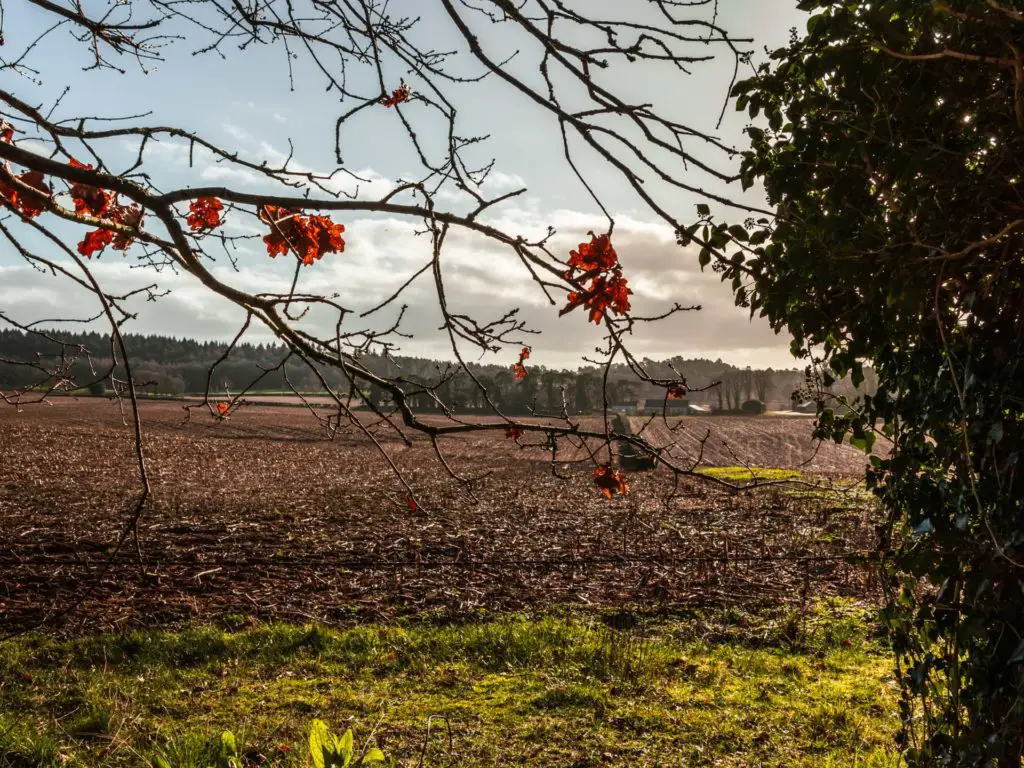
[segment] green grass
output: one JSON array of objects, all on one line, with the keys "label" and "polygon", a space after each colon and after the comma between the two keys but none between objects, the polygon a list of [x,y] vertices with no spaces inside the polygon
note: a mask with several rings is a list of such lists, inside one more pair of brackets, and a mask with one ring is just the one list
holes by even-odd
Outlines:
[{"label": "green grass", "polygon": [[741,484],[745,483],[750,484],[757,482],[776,482],[790,480],[799,480],[803,478],[799,471],[787,469],[735,466],[713,467],[697,469],[697,473],[727,482]]},{"label": "green grass", "polygon": [[207,627],[54,640],[36,635],[6,643],[0,656],[0,766],[146,765],[159,754],[174,768],[207,768],[224,729],[233,730],[247,764],[306,765],[304,738],[313,717],[324,719],[340,733],[351,726],[358,745],[378,745],[395,765],[417,765],[431,715],[426,766],[528,765],[577,766],[895,766],[896,697],[887,655],[874,639],[866,615],[854,606],[836,603],[805,614],[752,615],[734,611],[669,620],[647,620],[631,630],[613,630],[597,617],[506,616],[447,626],[418,623],[365,626],[342,630],[285,625]]}]

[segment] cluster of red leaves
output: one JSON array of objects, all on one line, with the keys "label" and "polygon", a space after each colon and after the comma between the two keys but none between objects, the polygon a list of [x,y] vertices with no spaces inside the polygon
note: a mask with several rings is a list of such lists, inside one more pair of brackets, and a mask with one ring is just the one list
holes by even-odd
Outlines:
[{"label": "cluster of red leaves", "polygon": [[591,233],[591,242],[579,244],[578,249],[570,252],[569,269],[564,275],[567,280],[575,280],[581,283],[590,281],[583,291],[573,291],[568,294],[568,303],[559,314],[563,315],[580,306],[586,307],[589,311],[589,321],[599,324],[609,310],[616,314],[623,314],[630,310],[629,296],[632,292],[627,285],[627,280],[623,277],[617,255],[607,234],[597,236]]},{"label": "cluster of red leaves", "polygon": [[[329,217],[317,215],[307,216],[275,206],[263,206],[258,216],[271,227],[271,233],[263,238],[271,257],[293,251],[304,265],[310,265],[325,254],[345,251],[344,225],[334,223]],[[74,183],[69,191],[77,214],[136,229],[142,227],[143,211],[140,205],[118,206],[116,193],[83,183]],[[38,192],[23,191],[0,178],[0,199],[30,218],[37,216],[51,206],[52,192],[40,171],[27,171],[15,178]],[[212,230],[222,224],[223,204],[217,197],[199,197],[191,202],[186,220],[192,231]],[[126,250],[135,238],[101,227],[87,233],[77,247],[79,254],[90,258],[112,244],[115,250]],[[411,94],[411,89],[404,84],[386,101],[396,103],[406,100]],[[0,140],[13,142],[14,128],[0,120]],[[69,158],[70,166],[90,171],[94,166]]]},{"label": "cluster of red leaves", "polygon": [[298,256],[304,265],[310,265],[327,253],[344,252],[345,242],[341,235],[346,231],[344,225],[334,223],[329,217],[316,215],[303,216],[299,213],[275,206],[268,205],[260,209],[260,218],[271,227],[271,233],[263,237],[269,256],[286,255],[290,249]]},{"label": "cluster of red leaves", "polygon": [[[89,232],[77,246],[79,254],[90,258],[110,244],[117,251],[126,251],[135,239],[131,236],[103,228],[99,228]],[[143,213],[141,206],[137,205],[123,206],[114,204],[102,218],[116,224],[131,228],[141,228]]]},{"label": "cluster of red leaves", "polygon": [[[143,211],[140,205],[118,205],[115,193],[86,184],[76,183],[70,188],[70,195],[75,207],[75,213],[82,216],[86,215],[131,228],[142,228]],[[102,251],[111,243],[115,250],[126,251],[135,239],[130,236],[100,227],[87,233],[78,244],[77,249],[80,254],[89,258]],[[89,170],[94,167],[90,164],[83,164],[72,158],[68,161],[72,167]]]},{"label": "cluster of red leaves", "polygon": [[[141,228],[143,212],[140,205],[121,206],[116,203],[116,194],[90,185],[76,183],[71,186],[69,192],[77,215],[101,219],[132,228]],[[19,175],[16,179],[38,192],[24,191],[0,180],[0,197],[7,201],[11,207],[18,208],[27,218],[35,218],[52,205],[52,190],[40,171],[29,170]],[[79,253],[89,258],[112,244],[115,250],[126,251],[135,238],[100,227],[87,233],[77,247]],[[5,122],[0,122],[0,141],[13,142],[13,128]],[[90,170],[94,167],[69,157],[69,164],[75,168]]]},{"label": "cluster of red leaves", "polygon": [[624,480],[619,470],[613,470],[609,464],[601,464],[594,471],[594,482],[602,491],[608,500],[612,499],[617,492],[620,495],[625,495],[628,491],[628,485]]},{"label": "cluster of red leaves", "polygon": [[38,194],[30,191],[24,191],[17,189],[12,185],[0,181],[0,195],[13,207],[17,208],[28,218],[33,218],[39,215],[49,207],[51,194],[50,188],[45,181],[42,173],[38,171],[27,171],[17,176],[19,181],[35,190],[38,190]]},{"label": "cluster of red leaves", "polygon": [[192,231],[207,230],[220,226],[222,222],[221,213],[224,204],[216,197],[200,197],[190,203],[189,210],[190,212],[186,220]]},{"label": "cluster of red leaves", "polygon": [[407,101],[412,95],[412,88],[407,84],[403,83],[400,87],[396,88],[392,93],[390,97],[384,97],[380,99],[380,103],[387,107],[393,107],[400,103]]},{"label": "cluster of red leaves", "polygon": [[523,363],[530,355],[530,351],[528,347],[523,347],[520,352],[518,361],[512,365],[512,369],[514,376],[517,381],[521,381],[528,375],[528,371]]},{"label": "cluster of red leaves", "polygon": [[667,395],[668,399],[683,399],[687,396],[688,391],[684,384],[674,383],[667,386]]},{"label": "cluster of red leaves", "polygon": [[511,428],[506,428],[505,435],[506,439],[511,439],[517,441],[522,437],[522,432],[517,428],[513,427]]},{"label": "cluster of red leaves", "polygon": [[[77,247],[79,253],[89,258],[105,249],[105,247],[112,244],[114,249],[122,252],[127,250],[134,240],[131,236],[103,228],[98,228],[87,233]],[[141,206],[137,205],[122,206],[115,203],[110,205],[101,218],[114,224],[118,224],[131,228],[141,228],[142,224],[143,212]]]}]

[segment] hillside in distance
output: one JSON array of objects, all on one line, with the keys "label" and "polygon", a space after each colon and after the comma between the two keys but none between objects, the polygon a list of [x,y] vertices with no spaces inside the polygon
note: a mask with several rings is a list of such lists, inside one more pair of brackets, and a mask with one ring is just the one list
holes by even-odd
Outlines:
[{"label": "hillside in distance", "polygon": [[[284,344],[238,343],[229,352],[227,343],[150,335],[125,334],[124,341],[135,378],[145,392],[174,395],[212,393],[238,392],[256,382],[252,389],[261,392],[316,392],[324,389],[315,371],[289,354]],[[0,329],[0,390],[46,385],[55,378],[63,380],[70,389],[103,380],[112,365],[114,347],[109,335],[92,332],[45,331],[29,333],[14,329]],[[691,402],[726,409],[752,397],[763,400],[770,409],[789,409],[793,393],[805,386],[805,373],[797,368],[782,370],[742,368],[717,360],[675,357],[658,361],[645,359],[641,362],[651,377],[672,380],[682,373],[691,389]],[[469,363],[469,368],[503,408],[513,413],[527,413],[533,408],[548,413],[560,411],[564,400],[572,412],[585,413],[601,407],[603,370],[593,365],[570,370],[528,365],[529,375],[522,381],[515,381],[510,365]],[[478,388],[463,370],[453,374],[452,363],[416,357],[365,355],[359,358],[370,371],[391,377],[400,377],[413,390],[449,379],[439,390],[439,397],[464,409],[482,409],[487,406]],[[611,403],[665,397],[665,390],[643,381],[625,364],[615,364],[608,374],[608,398]],[[342,393],[350,392],[351,384],[336,370],[321,367],[318,374],[333,388]],[[417,406],[430,409],[430,398],[423,397]]]}]

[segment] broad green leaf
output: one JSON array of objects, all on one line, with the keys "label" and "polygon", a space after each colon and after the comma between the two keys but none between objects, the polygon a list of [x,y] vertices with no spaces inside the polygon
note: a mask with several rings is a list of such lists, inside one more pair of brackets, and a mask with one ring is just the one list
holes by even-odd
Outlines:
[{"label": "broad green leaf", "polygon": [[329,753],[334,740],[326,723],[318,719],[314,719],[311,725],[309,737],[309,745],[312,762],[315,768],[325,768],[325,753]]},{"label": "broad green leaf", "polygon": [[235,737],[233,733],[229,731],[224,731],[221,735],[221,742],[220,746],[221,756],[224,758],[237,757],[237,745]]},{"label": "broad green leaf", "polygon": [[749,238],[747,231],[745,227],[739,224],[728,227],[728,232],[736,239],[742,242],[746,242]]},{"label": "broad green leaf", "polygon": [[342,768],[347,768],[351,761],[353,754],[353,745],[354,739],[352,730],[348,729],[337,743],[337,752],[342,760],[341,764]]},{"label": "broad green leaf", "polygon": [[382,751],[377,748],[370,748],[362,758],[362,764],[378,763],[382,763],[385,761],[385,757]]}]

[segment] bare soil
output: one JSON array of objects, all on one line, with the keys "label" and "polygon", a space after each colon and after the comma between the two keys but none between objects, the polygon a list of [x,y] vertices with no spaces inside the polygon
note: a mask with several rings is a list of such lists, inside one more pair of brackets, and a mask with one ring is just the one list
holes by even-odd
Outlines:
[{"label": "bare soil", "polygon": [[[110,554],[140,491],[132,434],[114,403],[96,399],[56,398],[51,405],[0,409],[0,633],[28,627],[82,601],[61,623],[67,631],[168,624],[227,615],[334,622],[411,613],[449,615],[563,605],[681,610],[712,604],[793,604],[821,595],[862,595],[873,590],[870,570],[843,555],[873,547],[874,511],[862,495],[822,493],[778,486],[736,495],[697,478],[675,479],[665,470],[631,475],[628,496],[608,502],[592,484],[592,463],[555,463],[539,448],[521,448],[499,431],[448,439],[440,444],[447,461],[469,485],[451,479],[424,438],[407,446],[385,426],[374,429],[374,439],[351,427],[329,439],[316,419],[302,408],[245,407],[222,422],[197,412],[186,424],[181,402],[143,403],[146,460],[153,490],[138,526],[138,551],[133,541],[110,563]],[[735,417],[694,417],[645,426],[652,439],[680,444],[692,458],[701,450],[710,464],[798,468],[815,476],[852,477],[862,473],[864,456],[844,446],[813,447],[809,420]],[[382,456],[383,449],[415,489],[417,510]]]}]

